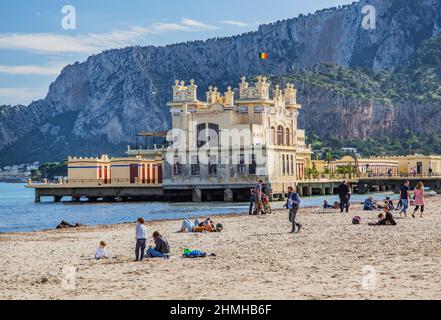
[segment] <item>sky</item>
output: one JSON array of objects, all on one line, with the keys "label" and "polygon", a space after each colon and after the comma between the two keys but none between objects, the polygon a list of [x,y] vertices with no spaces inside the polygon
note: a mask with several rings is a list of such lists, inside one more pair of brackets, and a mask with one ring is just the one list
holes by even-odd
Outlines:
[{"label": "sky", "polygon": [[131,45],[163,45],[192,40],[203,40],[214,37],[229,36],[256,30],[259,25],[313,12],[320,9],[351,3],[355,0],[223,0],[219,2],[203,0],[30,0],[0,1],[0,104],[28,104],[33,101],[45,97],[50,83],[54,81],[64,66],[79,61],[84,61],[89,55],[98,53],[106,49],[119,48]]}]

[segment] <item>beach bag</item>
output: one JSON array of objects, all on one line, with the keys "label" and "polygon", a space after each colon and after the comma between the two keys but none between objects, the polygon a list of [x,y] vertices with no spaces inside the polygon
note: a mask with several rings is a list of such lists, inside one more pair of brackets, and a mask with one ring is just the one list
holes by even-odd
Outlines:
[{"label": "beach bag", "polygon": [[187,258],[199,258],[206,257],[207,255],[206,253],[199,250],[191,250],[185,249],[184,252],[183,256]]},{"label": "beach bag", "polygon": [[223,229],[223,225],[221,223],[217,223],[215,229],[216,232],[221,232]]},{"label": "beach bag", "polygon": [[354,218],[353,216],[352,223],[352,224],[357,225],[361,223],[361,217],[357,216],[355,216]]}]

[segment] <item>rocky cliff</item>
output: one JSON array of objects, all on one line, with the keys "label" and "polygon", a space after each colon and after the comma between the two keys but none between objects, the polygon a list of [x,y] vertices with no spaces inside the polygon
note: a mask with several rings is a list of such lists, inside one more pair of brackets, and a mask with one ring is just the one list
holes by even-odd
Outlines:
[{"label": "rocky cliff", "polygon": [[[60,159],[70,154],[95,154],[104,152],[106,146],[108,151],[122,151],[128,143],[133,142],[136,131],[144,130],[162,130],[168,128],[170,118],[166,103],[171,95],[170,86],[176,78],[183,79],[195,78],[202,91],[210,84],[215,84],[223,89],[226,85],[236,83],[242,74],[250,76],[259,74],[278,75],[290,73],[302,69],[310,69],[319,62],[330,61],[352,68],[361,67],[376,71],[386,69],[393,70],[411,57],[423,41],[438,33],[441,25],[441,0],[364,0],[348,6],[323,10],[314,14],[260,26],[258,31],[231,37],[177,44],[163,47],[131,47],[107,51],[90,57],[85,62],[67,66],[51,86],[45,99],[37,101],[28,106],[0,107],[0,164],[40,160],[44,161]],[[309,106],[315,110],[333,107],[348,111],[339,116],[352,124],[349,128],[344,122],[326,118],[333,130],[328,132],[342,137],[363,136],[388,130],[388,111],[384,108],[384,113],[372,112],[374,104],[366,100],[332,100],[332,93],[321,94],[313,88],[304,87],[301,100],[306,101],[301,117],[301,125],[316,131],[324,126],[320,118],[310,122]],[[376,29],[367,31],[362,28],[362,7],[368,3],[376,7],[378,15]],[[361,128],[374,115],[378,127]],[[258,59],[258,51],[267,51],[270,58],[264,62]]]}]

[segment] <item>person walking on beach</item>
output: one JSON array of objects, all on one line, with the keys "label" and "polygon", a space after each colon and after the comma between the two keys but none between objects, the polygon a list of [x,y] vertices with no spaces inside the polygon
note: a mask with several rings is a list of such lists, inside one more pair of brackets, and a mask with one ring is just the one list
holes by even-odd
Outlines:
[{"label": "person walking on beach", "polygon": [[349,212],[349,208],[350,190],[349,185],[348,185],[346,180],[344,180],[340,185],[338,188],[338,192],[340,200],[340,209],[341,213],[343,213],[345,209],[347,214]]},{"label": "person walking on beach", "polygon": [[407,179],[402,186],[400,188],[400,194],[401,210],[399,213],[401,217],[404,212],[405,217],[407,217],[407,211],[409,207],[410,191],[409,182]]},{"label": "person walking on beach", "polygon": [[289,221],[290,221],[292,225],[292,229],[290,233],[296,233],[296,225],[297,227],[297,233],[299,233],[302,227],[302,225],[301,224],[296,222],[296,217],[299,207],[301,201],[298,193],[294,191],[293,187],[289,186],[291,187],[288,187],[288,196],[287,201],[285,205],[286,208],[289,209]]},{"label": "person walking on beach", "polygon": [[249,215],[251,215],[254,213],[252,212],[254,204],[256,200],[255,198],[255,194],[254,189],[250,189],[250,198],[249,211]]},{"label": "person walking on beach", "polygon": [[424,194],[424,186],[423,182],[419,182],[415,188],[414,194],[414,198],[415,204],[416,206],[412,215],[413,218],[415,218],[415,215],[417,211],[421,209],[421,213],[420,216],[422,219],[424,212],[425,203]]},{"label": "person walking on beach", "polygon": [[145,225],[145,222],[143,218],[139,218],[136,227],[136,244],[135,253],[136,261],[142,261],[143,259],[146,247],[147,235],[147,229]]}]

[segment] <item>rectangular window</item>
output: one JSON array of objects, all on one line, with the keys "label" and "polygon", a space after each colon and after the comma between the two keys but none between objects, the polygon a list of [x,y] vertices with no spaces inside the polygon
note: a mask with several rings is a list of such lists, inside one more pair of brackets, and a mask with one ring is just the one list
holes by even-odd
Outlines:
[{"label": "rectangular window", "polygon": [[196,176],[200,175],[200,168],[199,157],[194,155],[191,158],[192,162],[191,163],[191,174],[192,176]]},{"label": "rectangular window", "polygon": [[291,155],[291,175],[294,175],[294,157],[295,156]]},{"label": "rectangular window", "polygon": [[202,123],[197,125],[197,144],[197,148],[200,148],[205,145],[207,141],[207,136],[206,138],[207,132],[206,128],[206,123]]},{"label": "rectangular window", "polygon": [[249,167],[249,174],[251,175],[255,175],[256,173],[257,164],[256,162],[256,158],[255,154],[253,154],[249,157],[251,157]]},{"label": "rectangular window", "polygon": [[217,173],[217,157],[215,156],[210,156],[209,158],[208,169],[209,175],[216,175]]},{"label": "rectangular window", "polygon": [[282,174],[286,174],[286,170],[285,159],[285,155],[282,155]]},{"label": "rectangular window", "polygon": [[180,158],[176,156],[175,156],[174,160],[173,171],[173,175],[178,176],[182,175],[182,164],[180,162]]},{"label": "rectangular window", "polygon": [[240,154],[239,156],[238,171],[239,174],[244,174],[246,173],[245,156],[244,154]]},{"label": "rectangular window", "polygon": [[209,146],[212,147],[219,147],[220,145],[219,129],[219,125],[211,123],[209,123],[208,126],[208,136]]}]

